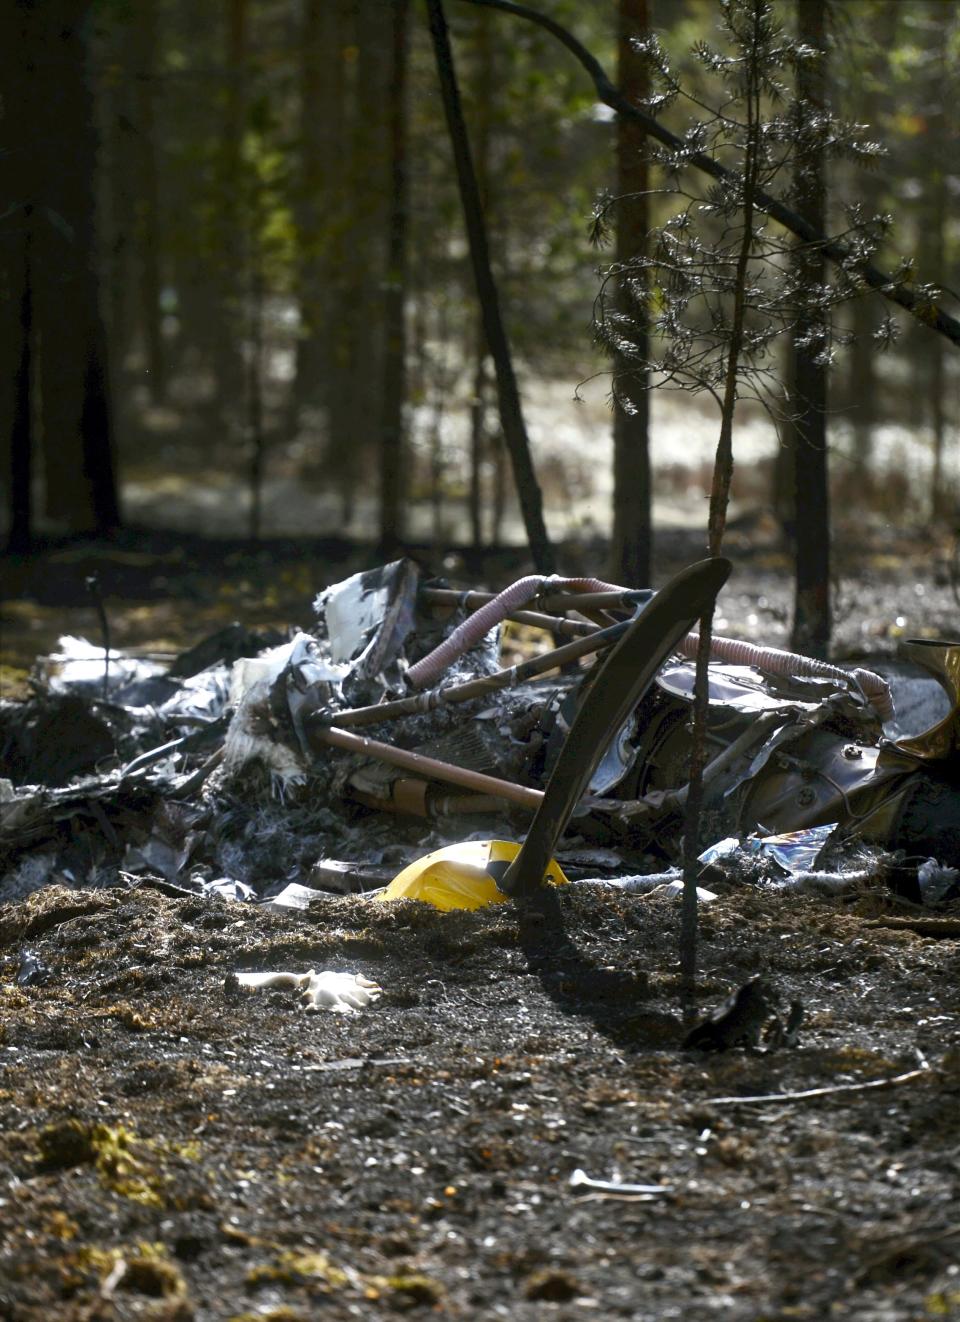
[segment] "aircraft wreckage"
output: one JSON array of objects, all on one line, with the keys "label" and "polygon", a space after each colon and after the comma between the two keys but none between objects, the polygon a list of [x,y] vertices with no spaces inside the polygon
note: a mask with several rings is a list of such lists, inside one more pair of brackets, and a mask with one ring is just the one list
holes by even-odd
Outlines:
[{"label": "aircraft wreckage", "polygon": [[[525,577],[500,593],[461,591],[428,576],[406,559],[348,577],[318,594],[312,629],[280,640],[232,626],[163,666],[69,639],[37,665],[32,700],[0,704],[0,899],[16,898],[50,879],[79,885],[154,875],[170,886],[268,898],[291,883],[321,889],[372,889],[422,852],[457,839],[488,879],[479,903],[539,887],[563,830],[578,843],[569,873],[661,873],[679,860],[690,755],[696,621],[723,586],[729,562],[709,560],[682,572],[659,591],[627,589],[593,578]],[[937,676],[944,691],[941,716],[927,730],[901,732],[889,681],[872,670],[839,666],[738,640],[716,637],[711,655],[702,844],[725,838],[734,847],[770,852],[790,872],[793,849],[811,865],[825,839],[890,851],[913,871],[928,858],[940,865],[924,894],[938,899],[956,894],[960,847],[960,644],[925,640],[909,643],[906,654]],[[509,622],[539,631],[539,651],[514,665],[502,665],[500,641]],[[487,839],[495,832],[527,838],[523,849]],[[394,882],[385,894],[430,895]]]}]

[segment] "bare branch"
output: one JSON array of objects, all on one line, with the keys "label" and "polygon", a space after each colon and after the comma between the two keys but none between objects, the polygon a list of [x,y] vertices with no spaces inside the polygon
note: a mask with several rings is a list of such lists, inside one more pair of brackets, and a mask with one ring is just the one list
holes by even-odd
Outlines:
[{"label": "bare branch", "polygon": [[836,1085],[787,1093],[720,1097],[707,1099],[706,1105],[726,1105],[745,1104],[758,1105],[828,1097],[833,1095],[848,1094],[892,1088],[923,1078],[931,1077],[931,1070],[926,1066],[899,1075],[860,1083]]},{"label": "bare branch", "polygon": [[[829,239],[814,228],[796,211],[761,188],[757,190],[756,203],[765,213],[805,242],[819,244],[827,258],[929,327],[960,346],[960,321],[949,314],[923,289],[918,290],[903,283],[903,275],[885,272],[840,241]],[[691,152],[682,139],[664,126],[655,117],[623,97],[594,56],[564,27],[551,18],[513,0],[464,0],[470,4],[500,10],[531,22],[549,32],[569,50],[593,80],[598,99],[620,114],[636,120],[650,136],[674,151],[684,151],[687,163],[727,185],[737,181],[738,175],[702,152]]]}]

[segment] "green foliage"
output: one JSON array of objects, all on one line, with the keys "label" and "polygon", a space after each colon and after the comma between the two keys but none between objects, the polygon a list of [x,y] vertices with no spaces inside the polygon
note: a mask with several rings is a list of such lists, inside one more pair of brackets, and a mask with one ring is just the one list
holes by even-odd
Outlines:
[{"label": "green foliage", "polygon": [[[742,298],[745,314],[743,341],[738,353],[738,394],[754,395],[779,412],[779,364],[772,350],[790,328],[805,326],[803,345],[825,364],[832,360],[836,338],[829,311],[858,292],[856,261],[834,273],[831,283],[811,282],[796,265],[784,261],[792,242],[775,224],[756,211],[752,223],[743,219],[748,200],[760,189],[788,194],[797,163],[816,151],[835,158],[866,156],[870,148],[826,108],[814,115],[795,91],[797,71],[820,56],[793,38],[780,21],[778,8],[764,0],[720,0],[718,42],[697,41],[692,52],[704,91],[693,93],[656,36],[637,46],[649,63],[653,89],[649,105],[658,113],[675,106],[695,107],[697,115],[685,126],[681,148],[652,147],[650,153],[663,181],[660,198],[672,197],[680,204],[651,231],[646,251],[632,262],[607,269],[596,309],[596,336],[606,350],[649,375],[649,385],[723,395],[732,327]],[[861,261],[869,258],[876,240],[871,219],[854,214],[845,237]],[[699,153],[722,164],[728,173],[712,181],[690,165],[691,157]],[[748,279],[743,286],[738,261],[745,224],[750,223]],[[613,202],[604,198],[596,214],[595,235],[602,242]]]},{"label": "green foliage", "polygon": [[[240,358],[252,337],[254,288],[264,302],[267,364],[296,357],[299,385],[277,375],[268,385],[268,422],[285,416],[286,396],[307,384],[316,415],[333,399],[352,401],[352,416],[338,415],[334,429],[350,456],[371,456],[377,437],[390,161],[383,85],[391,54],[382,0],[246,1],[242,60],[230,44],[228,3],[207,6],[189,0],[97,0],[97,74],[104,131],[101,178],[110,308],[120,355],[137,370],[151,315],[162,321],[175,397],[215,378],[229,352]],[[447,7],[473,151],[484,190],[493,262],[510,337],[522,374],[576,380],[593,372],[589,314],[597,280],[588,219],[599,195],[595,237],[603,238],[615,168],[614,126],[577,62],[548,32],[505,14],[450,0]],[[955,286],[960,230],[946,221],[942,261],[926,241],[938,187],[956,201],[948,162],[956,156],[960,9],[941,0],[860,0],[832,5],[831,115],[800,122],[792,95],[797,68],[816,57],[790,37],[793,3],[774,3],[763,93],[765,180],[789,199],[788,167],[798,144],[815,140],[831,157],[831,193],[861,256],[885,243],[884,261],[939,287]],[[409,417],[420,449],[428,450],[437,410],[465,409],[472,394],[479,316],[422,5],[411,5],[409,83]],[[687,153],[709,145],[727,165],[743,158],[743,126],[731,115],[724,140],[705,138],[704,118],[733,106],[742,88],[736,9],[717,0],[652,0],[657,39],[644,48],[658,79],[648,107],[685,140]],[[650,204],[653,221],[692,270],[736,218],[735,190],[693,187],[683,161],[654,153],[671,186],[679,179],[687,198],[658,185]],[[608,281],[632,278],[637,306],[656,332],[682,332],[694,352],[706,351],[716,310],[686,296],[663,251],[657,271],[606,274]],[[608,70],[614,63],[617,7],[561,0],[528,0],[574,33]],[[791,295],[776,273],[779,233],[767,226],[768,270],[758,277],[748,330],[761,381],[774,381],[774,315],[765,304]],[[149,243],[160,281],[153,309],[136,299]],[[615,348],[630,335],[600,300],[600,337]],[[144,224],[144,178],[152,152],[158,202],[154,226]],[[312,7],[330,35],[307,48],[304,24]],[[311,77],[325,107],[311,122],[303,113]],[[850,271],[829,290],[829,300],[853,290]],[[822,340],[828,357],[846,336],[835,329]],[[897,251],[890,253],[889,214],[897,214]],[[878,338],[891,343],[897,323],[887,319]],[[922,354],[909,335],[896,352]],[[708,370],[697,388],[716,385]]]}]

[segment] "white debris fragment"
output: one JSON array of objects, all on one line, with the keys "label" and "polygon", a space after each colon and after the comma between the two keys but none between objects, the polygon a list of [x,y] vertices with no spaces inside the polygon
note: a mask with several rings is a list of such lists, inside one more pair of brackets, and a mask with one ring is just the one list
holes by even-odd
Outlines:
[{"label": "white debris fragment", "polygon": [[276,911],[304,910],[308,908],[311,901],[318,898],[329,898],[329,893],[297,883],[289,883],[282,891],[266,900],[262,901],[260,907]]},{"label": "white debris fragment", "polygon": [[382,987],[360,974],[340,973],[330,970],[318,972],[311,970],[306,973],[282,972],[241,973],[233,975],[239,985],[250,989],[285,988],[298,991],[302,1008],[308,1012],[318,1012],[324,1008],[339,1013],[352,1014],[373,1004],[382,995]]},{"label": "white debris fragment", "polygon": [[918,868],[918,881],[923,904],[935,904],[955,897],[960,891],[960,872],[955,868],[940,864],[937,859],[930,857]]},{"label": "white debris fragment", "polygon": [[859,886],[869,884],[876,874],[870,869],[861,869],[844,872],[800,871],[771,883],[773,888],[779,891],[794,891],[809,894],[817,894],[826,896],[843,894]]},{"label": "white debris fragment", "polygon": [[[595,886],[617,889],[625,893],[637,894],[645,897],[674,898],[683,894],[682,874],[676,868],[666,872],[653,874],[628,876],[617,878],[605,878],[601,877],[581,879],[571,884]],[[697,887],[698,900],[702,903],[708,903],[718,898],[716,893],[705,888]]]},{"label": "white debris fragment", "polygon": [[[647,893],[647,898],[654,898],[658,897],[674,899],[682,896],[684,888],[682,880],[674,880],[656,887]],[[698,903],[705,904],[718,899],[717,893],[702,887],[696,887]]]},{"label": "white debris fragment", "polygon": [[673,1193],[673,1186],[657,1184],[645,1184],[603,1180],[590,1177],[583,1169],[577,1168],[571,1174],[569,1183],[572,1188],[596,1192],[647,1198]]},{"label": "white debris fragment", "polygon": [[39,676],[52,692],[86,691],[97,692],[102,688],[106,666],[109,689],[116,690],[135,680],[141,680],[164,673],[166,667],[159,663],[127,656],[114,650],[110,651],[108,659],[105,650],[82,637],[64,635],[59,638],[56,651],[36,659]]},{"label": "white debris fragment", "polygon": [[266,766],[272,774],[281,798],[285,789],[304,783],[306,776],[306,766],[300,753],[278,737],[270,705],[271,690],[306,635],[298,634],[292,641],[262,652],[257,658],[240,658],[234,663],[231,680],[230,701],[235,710],[224,740],[224,766],[228,772],[235,772],[249,762],[258,760]]}]

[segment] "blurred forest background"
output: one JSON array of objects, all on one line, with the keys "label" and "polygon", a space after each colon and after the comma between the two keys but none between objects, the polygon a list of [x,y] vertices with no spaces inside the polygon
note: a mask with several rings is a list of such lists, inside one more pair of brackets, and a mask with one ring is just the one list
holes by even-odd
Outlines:
[{"label": "blurred forest background", "polygon": [[[122,523],[234,536],[342,535],[371,542],[474,546],[524,541],[424,6],[414,0],[9,0],[2,24],[3,156],[0,402],[4,536],[21,552],[40,534],[109,533]],[[549,32],[501,11],[448,0],[447,15],[492,262],[550,534],[597,547],[596,571],[637,578],[649,572],[644,503],[642,456],[650,443],[653,527],[703,520],[718,421],[713,400],[658,391],[638,416],[611,405],[609,364],[592,333],[600,271],[616,254],[590,242],[596,198],[635,191],[642,135],[627,137],[577,61]],[[874,261],[947,291],[958,284],[960,10],[953,0],[783,0],[778,13],[790,29],[816,9],[824,30],[823,90],[832,107],[886,149],[873,163],[827,167],[827,228],[842,233],[847,204],[892,217]],[[957,345],[900,312],[894,341],[882,347],[875,333],[890,309],[873,293],[844,306],[830,375],[827,420],[834,521],[953,524],[958,487]],[[534,0],[535,6],[575,34],[628,96],[645,90],[628,38],[655,29],[692,94],[717,103],[691,47],[715,38],[719,0]],[[789,534],[795,518],[776,490],[784,439],[762,409],[737,414],[733,511],[774,510]],[[663,111],[663,122],[682,134],[697,107],[681,100]],[[653,198],[647,223],[657,225],[674,202]],[[614,470],[614,424],[629,432]],[[621,526],[609,550],[617,484]],[[775,366],[789,380],[787,342]]]}]

